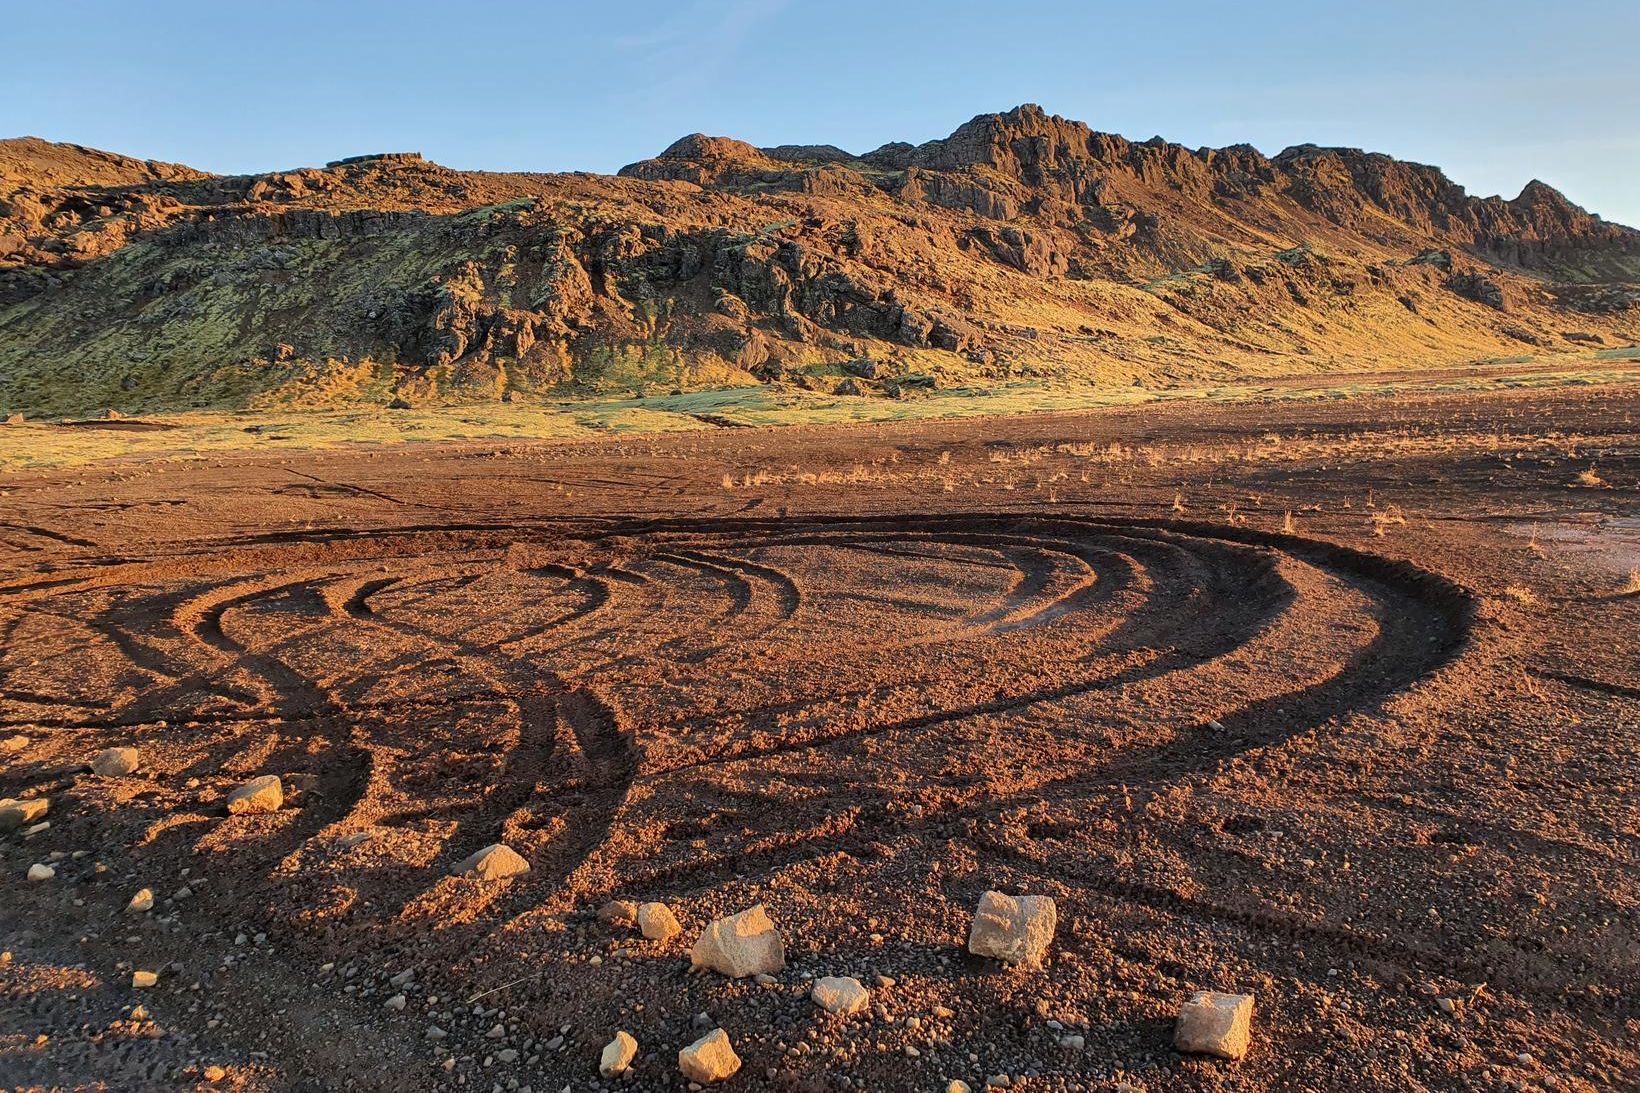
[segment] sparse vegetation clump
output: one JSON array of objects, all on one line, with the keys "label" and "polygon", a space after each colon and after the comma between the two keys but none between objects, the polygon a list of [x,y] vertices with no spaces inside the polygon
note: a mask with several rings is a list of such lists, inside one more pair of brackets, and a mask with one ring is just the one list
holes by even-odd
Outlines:
[{"label": "sparse vegetation clump", "polygon": [[1406,518],[1399,506],[1391,504],[1372,513],[1369,519],[1374,537],[1384,537],[1389,529],[1393,527],[1405,526],[1407,522]]}]

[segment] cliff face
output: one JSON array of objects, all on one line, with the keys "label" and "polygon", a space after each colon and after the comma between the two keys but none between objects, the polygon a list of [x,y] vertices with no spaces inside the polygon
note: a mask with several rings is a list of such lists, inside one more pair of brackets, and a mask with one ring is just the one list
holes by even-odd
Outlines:
[{"label": "cliff face", "polygon": [[993,383],[1024,376],[1063,382],[1176,384],[1246,374],[1399,366],[1630,343],[1640,334],[1640,232],[1601,221],[1537,181],[1512,200],[1472,198],[1435,169],[1353,150],[1297,147],[1268,158],[1250,147],[1192,150],[1157,139],[1136,143],[1027,107],[973,119],[945,139],[852,155],[831,146],[756,147],[696,134],[614,176],[458,173],[406,153],[341,160],[324,167],[233,178],[32,140],[0,142],[0,409],[39,412],[116,408],[517,397],[761,382],[901,395],[933,383]]}]

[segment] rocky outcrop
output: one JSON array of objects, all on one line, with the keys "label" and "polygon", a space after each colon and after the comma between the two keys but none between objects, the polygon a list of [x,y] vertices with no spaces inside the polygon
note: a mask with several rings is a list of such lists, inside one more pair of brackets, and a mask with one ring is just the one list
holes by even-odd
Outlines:
[{"label": "rocky outcrop", "polygon": [[1069,268],[1068,257],[1058,250],[1051,239],[1043,233],[1010,227],[994,228],[982,225],[971,230],[970,238],[984,249],[996,260],[1035,277],[1063,276]]},{"label": "rocky outcrop", "polygon": [[1503,286],[1494,279],[1475,272],[1453,274],[1446,283],[1448,288],[1459,295],[1477,302],[1501,312],[1509,310],[1508,299]]},{"label": "rocky outcrop", "polygon": [[1356,150],[1299,146],[1269,157],[1246,145],[1194,150],[1158,139],[1133,142],[1029,106],[973,118],[939,141],[890,144],[858,156],[826,144],[769,147],[695,133],[612,177],[454,172],[408,152],[346,158],[321,167],[228,178],[37,141],[0,141],[0,411],[38,413],[187,406],[400,404],[671,389],[762,382],[837,391],[841,364],[866,357],[884,363],[885,380],[849,377],[854,391],[873,397],[1035,376],[1121,384],[1191,368],[1228,376],[1244,365],[1312,370],[1324,359],[1358,368],[1397,352],[1459,360],[1516,351],[1521,342],[1565,347],[1568,328],[1620,347],[1639,338],[1640,234],[1589,214],[1540,181],[1512,199],[1471,197],[1434,168]]}]

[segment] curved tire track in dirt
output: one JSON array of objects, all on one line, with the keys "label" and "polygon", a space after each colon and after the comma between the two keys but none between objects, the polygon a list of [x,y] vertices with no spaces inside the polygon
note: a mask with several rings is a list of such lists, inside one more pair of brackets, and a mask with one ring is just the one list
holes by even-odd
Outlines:
[{"label": "curved tire track in dirt", "polygon": [[[124,610],[115,621],[124,639],[99,653],[136,652],[171,675],[124,713],[188,724],[236,721],[240,732],[289,733],[346,753],[320,772],[321,807],[290,834],[300,842],[336,825],[378,824],[387,841],[419,833],[441,847],[422,872],[397,866],[358,883],[385,907],[419,900],[451,859],[499,838],[535,846],[537,869],[474,914],[509,917],[626,892],[696,889],[733,875],[770,873],[841,850],[861,853],[886,830],[934,841],[1029,802],[1072,801],[1114,786],[1166,786],[1378,704],[1450,661],[1464,648],[1473,608],[1462,589],[1409,565],[1326,543],[1210,524],[1062,516],[982,515],[632,521],[543,530],[448,526],[344,536],[305,534],[203,546],[191,563],[112,565],[64,587],[15,586],[34,605],[96,587],[172,585],[169,618]],[[237,673],[261,680],[269,693],[241,711],[171,709],[192,687]],[[931,780],[952,800],[908,823],[892,811],[904,777]],[[1010,778],[976,790],[974,760],[1019,741]],[[731,825],[679,825],[676,818],[716,810],[726,798],[744,797]],[[486,762],[461,726],[482,725],[511,751]],[[498,564],[518,541],[544,557],[523,569]],[[374,801],[348,824],[370,786],[422,801]],[[63,727],[121,724],[122,710],[109,719],[63,717]],[[72,650],[65,649],[63,702],[71,707]]]}]

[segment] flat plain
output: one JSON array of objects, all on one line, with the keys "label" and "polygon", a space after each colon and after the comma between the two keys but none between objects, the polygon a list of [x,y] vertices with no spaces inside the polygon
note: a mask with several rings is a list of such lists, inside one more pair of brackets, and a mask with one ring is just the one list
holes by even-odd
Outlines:
[{"label": "flat plain", "polygon": [[[0,842],[7,897],[0,901],[0,1073],[10,1085],[129,1088],[223,1081],[244,1088],[682,1088],[673,1058],[709,1017],[745,1060],[739,1088],[927,1090],[1003,1077],[1028,1089],[1623,1088],[1640,1072],[1636,720],[1640,713],[1640,391],[1626,382],[1567,387],[1217,404],[1201,401],[963,421],[706,429],[555,445],[510,439],[296,451],[246,450],[11,472],[0,480],[0,709],[0,797],[49,800],[48,828]],[[1060,925],[1043,968],[1009,971],[962,948],[974,905],[986,889],[1054,896]],[[784,935],[788,967],[770,983],[691,973],[687,947],[707,921],[761,902]],[[1196,989],[1255,994],[1254,1048],[1235,1064],[1176,1053],[1172,1018]],[[609,899],[666,901],[685,929],[662,943],[597,918]],[[843,1021],[814,1008],[807,978],[851,974],[873,991],[867,1011]],[[450,875],[454,863],[496,841],[517,849],[532,871],[493,885]],[[227,792],[264,773],[282,777],[287,801],[271,814],[228,815]],[[640,1045],[629,1079],[599,1078],[598,1052],[619,1028]],[[139,748],[141,768],[118,778],[85,772],[91,756],[112,745]],[[156,896],[151,912],[125,910],[141,888]]]}]

